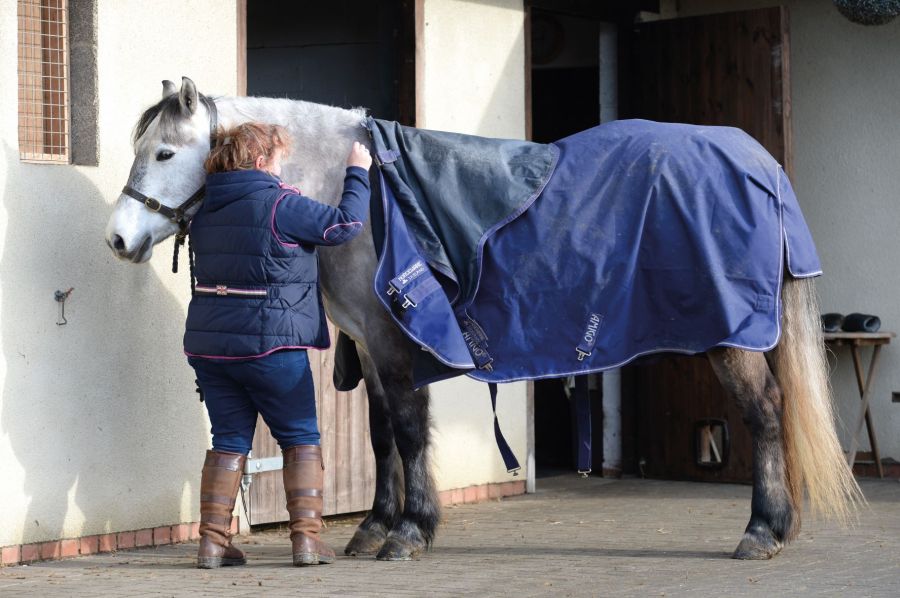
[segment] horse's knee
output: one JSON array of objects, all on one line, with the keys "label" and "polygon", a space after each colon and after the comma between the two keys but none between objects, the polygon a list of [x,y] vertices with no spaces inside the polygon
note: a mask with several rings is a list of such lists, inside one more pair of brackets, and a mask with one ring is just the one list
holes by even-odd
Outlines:
[{"label": "horse's knee", "polygon": [[415,459],[425,451],[427,446],[425,435],[408,430],[402,430],[395,434],[395,439],[397,450],[401,457],[405,462]]},{"label": "horse's knee", "polygon": [[394,433],[390,418],[386,413],[373,416],[372,412],[370,407],[370,441],[376,460],[388,459],[395,449],[395,444]]},{"label": "horse's knee", "polygon": [[419,454],[427,448],[429,437],[430,425],[428,409],[428,395],[421,396],[418,392],[414,393],[406,392],[395,400],[392,412],[392,424],[396,446],[401,455],[406,460],[407,456],[413,456]]}]

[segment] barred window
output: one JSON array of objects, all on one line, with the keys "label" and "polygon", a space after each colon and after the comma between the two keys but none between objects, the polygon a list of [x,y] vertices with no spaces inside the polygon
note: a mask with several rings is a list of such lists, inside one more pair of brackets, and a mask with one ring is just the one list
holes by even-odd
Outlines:
[{"label": "barred window", "polygon": [[18,0],[18,136],[20,159],[27,161],[69,163],[70,153],[69,76],[67,0]]}]

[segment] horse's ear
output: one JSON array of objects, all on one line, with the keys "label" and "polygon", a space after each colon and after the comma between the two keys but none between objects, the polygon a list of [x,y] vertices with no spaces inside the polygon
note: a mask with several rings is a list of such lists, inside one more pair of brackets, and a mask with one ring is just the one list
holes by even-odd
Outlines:
[{"label": "horse's ear", "polygon": [[199,94],[193,81],[187,77],[182,77],[182,85],[179,94],[179,102],[182,111],[185,116],[192,116],[196,111],[199,100]]},{"label": "horse's ear", "polygon": [[178,91],[175,85],[172,81],[168,80],[163,80],[162,83],[163,87],[162,98],[164,99],[169,96],[176,93]]}]

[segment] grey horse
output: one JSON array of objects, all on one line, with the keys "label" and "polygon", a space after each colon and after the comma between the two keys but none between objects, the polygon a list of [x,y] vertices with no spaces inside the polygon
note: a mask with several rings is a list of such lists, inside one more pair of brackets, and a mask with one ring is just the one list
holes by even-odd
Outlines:
[{"label": "grey horse", "polygon": [[[806,496],[813,511],[846,522],[863,499],[844,458],[835,430],[815,293],[812,279],[787,279],[783,286],[783,332],[779,344],[767,354],[723,347],[707,353],[714,371],[731,397],[740,404],[753,438],[753,488],[750,520],[733,557],[744,559],[769,559],[800,531],[800,511]],[[118,258],[134,263],[147,262],[156,243],[180,232],[198,204],[181,211],[177,208],[204,184],[203,161],[209,150],[212,120],[225,128],[252,120],[285,126],[294,139],[294,150],[284,165],[283,179],[301,186],[307,195],[335,205],[340,199],[346,150],[354,140],[368,144],[363,112],[286,99],[202,96],[189,78],[184,78],[180,88],[165,80],[161,100],[143,113],[134,132],[135,159],[126,185],[145,197],[158,198],[160,207],[123,194],[118,198],[106,231],[106,242]],[[375,554],[380,561],[413,559],[432,544],[440,517],[439,500],[426,457],[429,445],[429,397],[426,389],[412,390],[412,354],[418,348],[395,326],[370,289],[376,265],[369,225],[362,236],[344,245],[320,249],[322,291],[328,317],[357,344],[368,395],[371,439],[376,461],[376,486],[373,507],[344,550],[347,555]]]}]

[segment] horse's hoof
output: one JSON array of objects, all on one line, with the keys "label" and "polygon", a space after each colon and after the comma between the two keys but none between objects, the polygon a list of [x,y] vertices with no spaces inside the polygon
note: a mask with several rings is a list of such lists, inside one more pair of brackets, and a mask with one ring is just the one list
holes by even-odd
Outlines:
[{"label": "horse's hoof", "polygon": [[385,542],[386,534],[382,529],[370,529],[358,528],[344,550],[344,554],[348,556],[369,555],[375,554],[381,549]]},{"label": "horse's hoof", "polygon": [[408,561],[417,558],[421,553],[424,546],[418,546],[404,541],[396,536],[390,536],[385,542],[376,555],[376,560],[383,561]]},{"label": "horse's hoof", "polygon": [[783,543],[774,538],[770,532],[761,534],[747,531],[744,535],[731,558],[742,560],[766,560],[770,559],[780,552],[783,547]]}]

